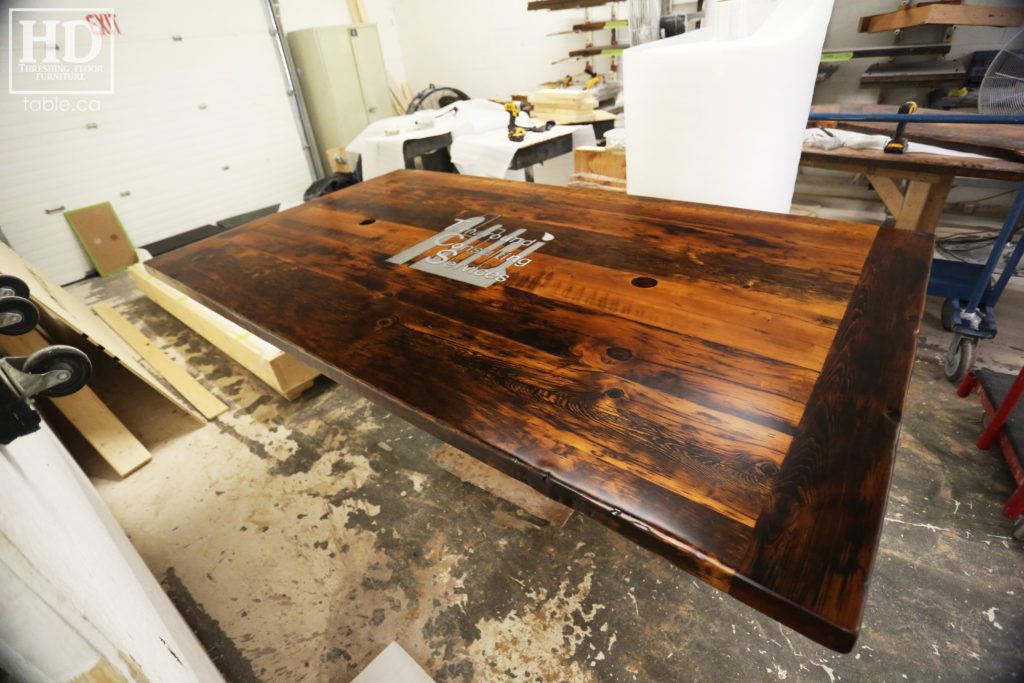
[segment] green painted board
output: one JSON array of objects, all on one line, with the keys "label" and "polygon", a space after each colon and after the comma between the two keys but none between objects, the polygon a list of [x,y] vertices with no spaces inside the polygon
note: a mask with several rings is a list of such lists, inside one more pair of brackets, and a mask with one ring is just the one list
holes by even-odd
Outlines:
[{"label": "green painted board", "polygon": [[138,261],[138,257],[132,244],[110,202],[98,204],[65,212],[64,216],[85,250],[90,260],[102,277],[119,272]]}]

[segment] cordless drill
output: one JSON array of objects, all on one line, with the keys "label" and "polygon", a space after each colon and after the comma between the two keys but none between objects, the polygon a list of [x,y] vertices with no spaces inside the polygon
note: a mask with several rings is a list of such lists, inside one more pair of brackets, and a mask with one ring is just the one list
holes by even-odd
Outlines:
[{"label": "cordless drill", "polygon": [[515,142],[521,142],[525,139],[526,129],[518,125],[517,119],[522,110],[518,101],[513,100],[504,104],[505,111],[509,112],[508,135],[509,140]]},{"label": "cordless drill", "polygon": [[[884,153],[901,154],[905,152],[907,147],[907,141],[904,136],[908,121],[902,121],[898,123],[894,137],[887,142],[884,148]],[[912,114],[916,112],[917,108],[917,104],[912,101],[906,101],[898,110],[898,114]]]}]

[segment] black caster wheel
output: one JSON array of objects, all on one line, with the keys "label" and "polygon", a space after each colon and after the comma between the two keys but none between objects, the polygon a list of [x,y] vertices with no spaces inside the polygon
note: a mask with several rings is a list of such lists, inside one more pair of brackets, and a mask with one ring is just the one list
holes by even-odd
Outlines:
[{"label": "black caster wheel", "polygon": [[973,366],[977,342],[977,338],[957,335],[947,352],[944,365],[944,372],[947,379],[953,383],[960,383]]},{"label": "black caster wheel", "polygon": [[943,302],[941,310],[941,326],[947,331],[952,331],[954,322],[953,318],[955,310],[955,305],[954,300],[950,298],[946,298]]},{"label": "black caster wheel", "polygon": [[24,298],[28,298],[30,290],[27,284],[19,278],[11,275],[4,274],[0,274],[0,296],[15,296]]},{"label": "black caster wheel", "polygon": [[11,295],[9,296],[0,296],[0,334],[10,336],[21,335],[35,328],[39,321],[39,314],[37,308],[29,299],[18,296]]},{"label": "black caster wheel", "polygon": [[26,359],[22,368],[23,372],[34,374],[43,374],[53,372],[59,373],[59,383],[39,392],[39,395],[51,397],[67,396],[81,389],[91,377],[92,367],[89,358],[81,351],[73,347],[61,345],[53,345],[35,352]]}]

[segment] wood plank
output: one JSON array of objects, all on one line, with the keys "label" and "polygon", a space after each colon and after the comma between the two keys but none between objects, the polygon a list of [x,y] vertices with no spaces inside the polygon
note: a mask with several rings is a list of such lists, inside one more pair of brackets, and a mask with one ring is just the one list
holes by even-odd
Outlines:
[{"label": "wood plank", "polygon": [[927,55],[939,55],[948,54],[951,49],[951,43],[931,43],[929,44],[895,45],[887,46],[865,46],[845,48],[835,48],[822,51],[822,62],[843,61],[851,59],[902,56]]},{"label": "wood plank", "polygon": [[[51,402],[68,420],[120,476],[126,476],[150,461],[152,457],[149,452],[109,409],[89,387],[85,386],[77,392],[68,396],[42,399]],[[47,347],[48,343],[39,332],[34,330],[25,334],[11,337],[0,337],[0,344],[11,355],[26,356],[37,350]]]},{"label": "wood plank", "polygon": [[1007,27],[1017,26],[1024,22],[1024,8],[933,3],[914,7],[905,7],[893,12],[862,17],[858,26],[858,31],[872,33],[923,25],[961,25]]},{"label": "wood plank", "polygon": [[353,24],[363,24],[368,22],[368,17],[363,0],[347,0],[347,3],[351,20]]},{"label": "wood plank", "polygon": [[900,215],[904,200],[904,195],[894,181],[890,177],[869,174],[868,178],[874,188],[890,212],[894,217]]},{"label": "wood plank", "polygon": [[127,369],[133,375],[155,390],[168,401],[187,414],[198,423],[202,424],[206,421],[186,402],[182,400],[155,378],[143,364],[137,353],[107,327],[85,304],[23,259],[8,246],[0,242],[0,271],[20,278],[30,287],[32,300],[43,310],[86,338]]},{"label": "wood plank", "polygon": [[915,178],[937,183],[941,176],[988,178],[1016,182],[1024,181],[1024,163],[991,158],[952,156],[910,152],[902,154],[886,154],[880,150],[841,147],[833,150],[826,150],[805,146],[802,151],[801,164],[811,166],[901,178]]},{"label": "wood plank", "polygon": [[593,7],[607,4],[615,0],[529,0],[527,8],[529,11],[542,10],[556,10],[578,8]]},{"label": "wood plank", "polygon": [[[911,123],[906,128],[905,135],[907,139],[965,152],[979,154],[1024,164],[1024,126],[1005,124],[961,124]],[[847,113],[875,113],[896,114],[898,106],[854,104],[823,104],[812,106],[812,113],[842,112]],[[897,127],[896,123],[850,122],[843,121],[830,126],[846,130],[893,136]],[[918,114],[938,114],[949,113],[940,110],[918,109]]]},{"label": "wood plank", "polygon": [[458,478],[519,507],[535,517],[545,521],[550,525],[561,528],[572,515],[572,509],[554,501],[536,491],[531,487],[493,468],[445,443],[429,456],[432,462]]},{"label": "wood plank", "polygon": [[574,149],[574,172],[578,174],[584,173],[626,180],[626,157],[624,149],[582,146]]},{"label": "wood plank", "polygon": [[228,406],[218,399],[183,368],[157,347],[139,330],[110,306],[106,304],[97,304],[92,309],[135,350],[188,401],[208,419],[213,419],[227,410]]},{"label": "wood plank", "polygon": [[575,173],[570,176],[568,187],[594,189],[623,193],[627,191],[626,181],[605,176],[586,173]]},{"label": "wood plank", "polygon": [[946,85],[958,86],[962,84],[966,73],[964,67],[954,62],[922,63],[907,64],[884,62],[870,65],[860,78],[861,86],[887,87],[928,85],[934,87]]},{"label": "wood plank", "polygon": [[169,285],[153,278],[141,263],[128,268],[132,278],[143,293],[194,331],[255,375],[273,389],[289,400],[293,400],[309,387],[320,372],[276,347],[252,335],[245,330],[218,315]]},{"label": "wood plank", "polygon": [[[153,272],[204,304],[466,453],[595,519],[697,576],[833,648],[848,648],[856,634],[886,495],[878,480],[889,475],[904,374],[913,362],[913,340],[928,271],[931,236],[906,231],[591,191],[414,171],[397,171],[150,261]],[[828,524],[854,525],[857,504],[868,511],[859,530],[827,540]],[[806,499],[820,527],[788,513]],[[501,278],[476,280],[479,267]],[[857,584],[850,590],[834,590],[844,580]]]},{"label": "wood plank", "polygon": [[[917,326],[922,312],[933,241],[931,235],[886,230],[879,233],[861,280],[805,412],[800,429],[774,482],[772,495],[754,530],[754,541],[730,588],[730,594],[839,651],[849,652],[855,643],[861,621],[870,568],[878,546],[903,405],[914,363]],[[866,442],[876,449],[878,457],[864,457]]]},{"label": "wood plank", "polygon": [[934,233],[944,209],[947,198],[953,183],[953,177],[947,177],[939,182],[931,185],[925,203],[920,213],[917,228],[919,232]]},{"label": "wood plank", "polygon": [[916,180],[911,180],[908,185],[901,211],[896,217],[895,228],[905,230],[916,230],[923,210],[927,202],[931,187],[929,183]]},{"label": "wood plank", "polygon": [[109,201],[100,204],[64,212],[64,216],[85,250],[87,255],[101,276],[117,273],[138,261],[138,257],[124,228]]}]

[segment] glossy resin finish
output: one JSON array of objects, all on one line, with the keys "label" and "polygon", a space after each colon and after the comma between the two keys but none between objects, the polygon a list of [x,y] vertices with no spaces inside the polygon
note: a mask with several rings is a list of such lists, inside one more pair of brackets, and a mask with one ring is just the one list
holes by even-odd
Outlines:
[{"label": "glossy resin finish", "polygon": [[171,252],[148,263],[151,270],[253,332],[282,346],[444,440],[606,524],[702,579],[831,648],[848,652],[856,640],[885,506],[904,396],[911,370],[932,249],[932,236],[871,226],[448,174],[398,171]]}]

